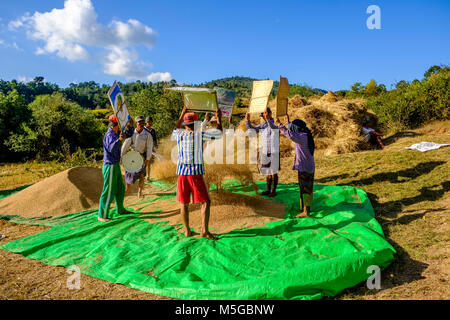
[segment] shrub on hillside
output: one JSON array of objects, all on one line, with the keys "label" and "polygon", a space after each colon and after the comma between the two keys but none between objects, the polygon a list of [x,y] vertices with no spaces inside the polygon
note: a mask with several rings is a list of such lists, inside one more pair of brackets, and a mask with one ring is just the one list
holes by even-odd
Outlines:
[{"label": "shrub on hillside", "polygon": [[29,106],[32,113],[32,120],[28,123],[25,122],[21,124],[21,130],[10,137],[7,143],[11,150],[18,152],[23,152],[42,159],[54,158],[58,154],[62,154],[68,156],[79,148],[96,148],[101,147],[103,135],[106,130],[106,126],[102,125],[100,121],[96,120],[93,114],[89,113],[77,104],[66,100],[60,92],[55,94],[38,96]]},{"label": "shrub on hillside", "polygon": [[20,154],[14,154],[8,147],[7,142],[12,134],[20,132],[20,127],[22,122],[28,122],[31,118],[31,111],[28,107],[25,98],[19,94],[15,89],[6,96],[0,92],[0,137],[1,135],[0,144],[0,161],[4,161],[8,159],[16,159],[22,155]]},{"label": "shrub on hillside", "polygon": [[396,129],[415,128],[431,120],[444,119],[448,119],[449,115],[450,97],[450,92],[449,88],[450,82],[450,71],[447,69],[443,69],[439,72],[433,74],[421,81],[415,81],[411,84],[405,83],[398,85],[396,89],[373,97],[368,98],[367,103],[368,108],[373,110],[377,115],[381,123],[386,127]]}]

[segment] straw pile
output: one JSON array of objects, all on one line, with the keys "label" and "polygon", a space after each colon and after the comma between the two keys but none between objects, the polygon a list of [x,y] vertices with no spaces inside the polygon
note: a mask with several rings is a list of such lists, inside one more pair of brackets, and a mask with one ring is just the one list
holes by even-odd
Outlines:
[{"label": "straw pile", "polygon": [[299,95],[295,95],[295,96],[289,99],[289,109],[292,108],[298,108],[306,105],[307,104],[307,100],[303,98]]},{"label": "straw pile", "polygon": [[[367,148],[367,144],[363,140],[361,133],[363,119],[368,118],[372,119],[376,125],[377,119],[376,115],[371,111],[366,109],[363,99],[339,99],[330,91],[321,98],[311,97],[307,100],[297,96],[290,99],[289,104],[290,107],[288,111],[291,121],[298,118],[304,120],[313,133],[316,145],[316,149],[322,150],[325,155],[338,154],[353,152]],[[280,140],[280,148],[281,156],[289,156],[293,154],[293,143],[282,136]],[[245,118],[239,123],[239,128],[245,129]],[[259,120],[252,118],[252,123],[258,124]],[[284,117],[279,119],[284,123]]]},{"label": "straw pile", "polygon": [[328,93],[324,95],[320,98],[320,100],[328,102],[337,102],[338,100],[337,96],[331,91],[328,91]]},{"label": "straw pile", "polygon": [[333,95],[329,95],[326,99],[314,100],[307,105],[298,109],[293,108],[289,110],[291,120],[298,118],[304,120],[312,132],[315,139],[316,148],[324,150],[324,155],[339,154],[353,152],[366,148],[361,134],[362,124],[362,120],[367,117],[376,120],[375,114],[367,109],[364,104],[364,100],[360,99],[349,100],[345,99],[333,101]]},{"label": "straw pile", "polygon": [[76,212],[94,209],[98,208],[103,185],[103,178],[101,169],[88,167],[75,167],[59,173],[43,180],[7,198],[0,200],[0,212],[3,214],[22,216],[27,218],[38,217],[59,216]]}]

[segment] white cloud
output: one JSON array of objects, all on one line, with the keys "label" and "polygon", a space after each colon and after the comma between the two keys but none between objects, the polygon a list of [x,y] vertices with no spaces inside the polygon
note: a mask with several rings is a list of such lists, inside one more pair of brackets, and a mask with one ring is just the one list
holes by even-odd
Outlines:
[{"label": "white cloud", "polygon": [[[103,65],[103,69],[106,74],[122,76],[129,80],[134,79],[152,81],[146,79],[169,80],[173,77],[168,73],[156,73],[148,74],[147,70],[153,66],[140,60],[135,47],[144,46],[151,50],[156,44],[157,33],[149,27],[134,19],[130,19],[126,22],[114,20],[106,26],[97,22],[97,14],[91,0],[66,0],[63,9],[55,9],[44,13],[36,12],[32,15],[26,14],[22,17],[9,23],[9,29],[14,30],[25,28],[30,39],[44,41],[44,46],[39,47],[35,50],[36,55],[53,54],[71,61],[87,60],[99,62]],[[101,54],[93,55],[90,51],[95,48],[100,48]]]},{"label": "white cloud", "polygon": [[23,83],[27,83],[32,81],[35,79],[28,77],[24,76],[20,76],[19,74],[18,79],[18,81]]},{"label": "white cloud", "polygon": [[15,49],[19,51],[23,51],[24,50],[20,48],[15,41],[12,43],[5,42],[3,39],[0,39],[0,46],[6,47],[7,48],[11,48]]},{"label": "white cloud", "polygon": [[147,76],[146,80],[152,82],[166,81],[167,82],[171,80],[172,78],[171,74],[168,72],[163,73],[159,72],[155,72],[157,73],[153,73]]}]

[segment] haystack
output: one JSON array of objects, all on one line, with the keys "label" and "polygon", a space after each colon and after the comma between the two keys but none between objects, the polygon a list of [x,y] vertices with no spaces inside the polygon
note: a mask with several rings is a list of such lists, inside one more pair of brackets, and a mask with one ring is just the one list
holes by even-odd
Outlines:
[{"label": "haystack", "polygon": [[327,93],[321,97],[321,100],[329,102],[337,102],[338,100],[337,96],[331,91],[327,91],[329,92]]},{"label": "haystack", "polygon": [[369,117],[376,120],[376,116],[365,108],[364,100],[360,99],[349,100],[343,99],[336,102],[329,102],[328,99],[311,101],[311,104],[296,110],[291,108],[290,113],[291,120],[298,118],[304,120],[313,133],[317,149],[322,149],[326,155],[339,154],[357,151],[365,147],[361,133],[363,119]]},{"label": "haystack", "polygon": [[3,214],[23,216],[27,218],[38,217],[59,216],[71,213],[98,208],[103,185],[103,178],[101,169],[89,167],[75,167],[59,173],[43,180],[7,198],[0,200],[0,212]]},{"label": "haystack", "polygon": [[[331,91],[326,98],[309,98],[306,105],[298,108],[289,108],[289,115],[292,122],[295,119],[301,119],[305,121],[312,132],[314,137],[317,150],[322,150],[325,155],[339,154],[358,151],[366,148],[367,144],[363,140],[361,133],[363,119],[368,118],[372,119],[376,125],[377,119],[376,115],[365,107],[365,101],[362,99],[345,99],[337,100],[336,96]],[[280,148],[281,156],[292,156],[294,143],[281,136],[280,143]],[[239,128],[245,130],[245,119],[239,123]],[[252,123],[258,124],[260,120],[252,121]],[[283,116],[280,120],[284,122]]]},{"label": "haystack", "polygon": [[307,104],[307,100],[303,98],[300,95],[296,95],[289,99],[289,108],[299,108],[304,106]]}]

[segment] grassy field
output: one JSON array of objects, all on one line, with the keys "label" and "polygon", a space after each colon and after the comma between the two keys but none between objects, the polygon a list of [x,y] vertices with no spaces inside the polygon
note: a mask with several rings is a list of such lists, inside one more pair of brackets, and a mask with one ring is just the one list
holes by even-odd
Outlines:
[{"label": "grassy field", "polygon": [[[423,141],[442,143],[450,143],[450,121],[432,123],[420,129],[397,133],[386,138],[387,147],[383,150],[374,150],[342,155],[330,156],[316,155],[316,184],[350,185],[362,188],[367,192],[374,207],[377,219],[382,226],[387,239],[397,250],[396,261],[382,273],[381,290],[368,290],[364,283],[346,290],[335,298],[340,299],[450,299],[449,279],[450,231],[449,227],[450,209],[450,147],[443,148],[423,153],[405,149],[406,146]],[[46,177],[68,168],[70,164],[51,162],[43,163],[29,162],[21,164],[4,164],[0,166],[0,189],[9,189],[36,182]],[[297,178],[291,168],[293,158],[282,158],[281,183],[295,183]],[[94,296],[85,296],[85,298],[103,298],[107,295],[98,294]],[[77,297],[64,297],[79,299],[84,297],[78,293]],[[123,298],[127,298],[131,295],[125,292]],[[91,163],[95,166],[101,166],[101,163]],[[255,179],[262,179],[259,175],[255,174]],[[153,298],[145,294],[142,298]],[[26,298],[25,291],[22,298]],[[122,297],[116,295],[117,300]]]}]

